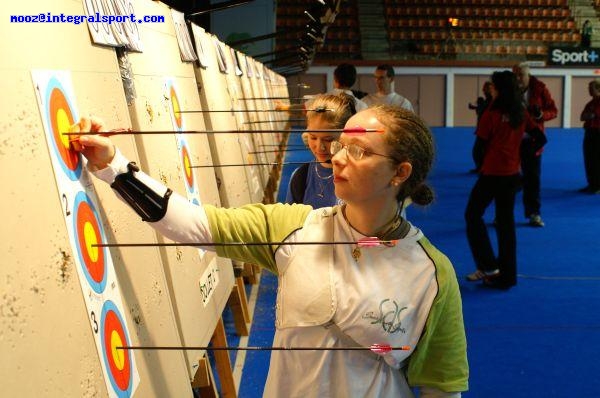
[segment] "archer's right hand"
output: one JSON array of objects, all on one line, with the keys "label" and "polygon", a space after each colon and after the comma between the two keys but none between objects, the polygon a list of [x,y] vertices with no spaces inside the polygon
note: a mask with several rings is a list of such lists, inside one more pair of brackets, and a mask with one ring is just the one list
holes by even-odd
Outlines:
[{"label": "archer's right hand", "polygon": [[[116,149],[110,138],[100,135],[90,135],[74,136],[71,144],[74,150],[78,151],[84,155],[88,161],[88,168],[92,171],[103,169],[114,159]],[[70,127],[72,133],[97,132],[107,131],[103,121],[94,117],[90,118],[82,117],[79,122]]]}]

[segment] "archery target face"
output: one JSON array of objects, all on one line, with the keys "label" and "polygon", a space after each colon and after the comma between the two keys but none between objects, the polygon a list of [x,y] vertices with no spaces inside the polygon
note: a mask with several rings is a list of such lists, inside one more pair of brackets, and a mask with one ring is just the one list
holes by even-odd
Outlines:
[{"label": "archery target face", "polygon": [[65,94],[65,90],[56,78],[50,78],[45,95],[46,113],[46,117],[51,130],[52,142],[52,147],[56,154],[62,169],[69,178],[74,181],[78,180],[82,171],[81,155],[70,147],[69,136],[61,134],[69,131],[71,125],[75,124],[75,118],[72,111],[74,108]]},{"label": "archery target face", "polygon": [[132,390],[132,364],[131,351],[116,348],[131,345],[125,332],[125,323],[118,309],[112,301],[107,300],[104,304],[102,309],[100,329],[100,337],[102,345],[102,351],[103,357],[107,370],[108,377],[113,388],[119,397],[130,397]]},{"label": "archery target face", "polygon": [[75,237],[76,249],[83,272],[90,286],[96,293],[101,294],[105,289],[107,281],[106,248],[92,246],[104,242],[104,236],[97,212],[88,196],[84,192],[80,192],[76,195],[73,207],[73,217]]},{"label": "archery target face", "polygon": [[183,128],[182,114],[180,112],[181,110],[179,102],[174,86],[170,85],[170,95],[172,107],[172,111],[173,117],[177,127],[177,129],[181,131]]},{"label": "archery target face", "polygon": [[184,170],[185,180],[187,189],[192,192],[194,191],[194,177],[193,172],[191,166],[191,162],[188,151],[187,146],[183,144],[180,152],[181,156],[182,166]]}]

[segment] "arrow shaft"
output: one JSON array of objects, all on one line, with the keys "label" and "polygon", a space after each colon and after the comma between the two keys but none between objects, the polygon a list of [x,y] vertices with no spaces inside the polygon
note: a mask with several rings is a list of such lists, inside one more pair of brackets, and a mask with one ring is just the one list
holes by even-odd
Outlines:
[{"label": "arrow shaft", "polygon": [[[260,124],[277,122],[279,121],[272,121],[267,120],[263,121],[254,121],[241,123],[244,124]],[[290,119],[285,119],[286,122],[301,122],[305,123],[306,121],[306,119],[302,118],[288,118]]]},{"label": "arrow shaft", "polygon": [[246,97],[244,98],[238,98],[238,100],[243,100],[241,101],[250,100],[307,100],[311,98],[305,97]]},{"label": "arrow shaft", "polygon": [[[273,109],[249,110],[245,109],[237,110],[233,109],[231,110],[183,110],[175,112],[177,113],[232,113],[237,112],[241,113],[260,112],[284,112],[286,113],[294,110]],[[295,111],[318,111],[315,109],[299,109]]]},{"label": "arrow shaft", "polygon": [[[259,346],[241,347],[222,347],[200,346],[121,346],[115,348],[122,350],[170,350],[174,351],[185,350],[199,350],[222,351],[364,351],[366,350],[371,351],[371,347],[301,347],[287,347],[267,346],[263,347]],[[408,350],[409,348],[405,346],[401,346],[397,347],[389,347],[388,350]]]},{"label": "arrow shaft", "polygon": [[[195,247],[202,246],[207,247],[226,246],[253,246],[276,245],[356,245],[363,246],[363,242],[351,241],[309,241],[305,242],[225,242],[221,243],[215,242],[195,242],[149,243],[102,243],[92,244],[91,247],[179,247]],[[373,246],[381,244],[395,244],[396,241],[392,240],[373,240],[368,243]]]},{"label": "arrow shaft", "polygon": [[287,144],[289,145],[281,144],[260,144],[259,147],[274,147],[293,148],[300,148],[300,147],[304,148],[307,147],[303,144]]},{"label": "arrow shaft", "polygon": [[251,151],[247,153],[249,154],[259,154],[272,153],[287,152],[302,151],[306,151],[309,149],[305,147],[306,148],[296,148],[277,150],[255,151]]},{"label": "arrow shaft", "polygon": [[65,132],[61,135],[70,136],[101,135],[103,136],[128,135],[157,135],[180,134],[228,134],[245,133],[249,134],[272,133],[284,133],[301,134],[306,132],[311,133],[340,133],[344,131],[343,129],[323,129],[301,130],[268,129],[267,129],[260,129],[256,130],[195,130],[175,131],[171,130],[153,131],[135,131],[131,130],[100,132],[81,132],[79,133]]},{"label": "arrow shaft", "polygon": [[165,247],[188,246],[194,246],[192,247],[201,246],[209,247],[222,246],[253,246],[276,245],[327,245],[350,244],[358,244],[358,242],[343,242],[338,242],[228,242],[224,243],[210,242],[198,242],[190,243],[191,242],[180,243],[103,243],[92,244],[91,247],[153,247],[158,246]]},{"label": "arrow shaft", "polygon": [[280,163],[272,162],[266,162],[268,163],[263,163],[241,164],[235,164],[213,165],[206,165],[190,166],[190,168],[210,168],[231,167],[255,166],[268,166],[285,165],[289,165],[309,163],[317,163],[315,162],[286,162]]}]

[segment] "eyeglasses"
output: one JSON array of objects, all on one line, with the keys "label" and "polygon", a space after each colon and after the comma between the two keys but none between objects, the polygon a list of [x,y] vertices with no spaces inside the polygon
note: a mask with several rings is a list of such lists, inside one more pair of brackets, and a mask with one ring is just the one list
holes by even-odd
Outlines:
[{"label": "eyeglasses", "polygon": [[362,159],[365,154],[370,155],[376,155],[396,160],[396,159],[390,156],[369,151],[357,145],[353,144],[343,144],[338,141],[332,141],[330,147],[330,151],[331,155],[335,155],[343,149],[346,149],[347,155],[349,155],[353,160],[358,161]]}]

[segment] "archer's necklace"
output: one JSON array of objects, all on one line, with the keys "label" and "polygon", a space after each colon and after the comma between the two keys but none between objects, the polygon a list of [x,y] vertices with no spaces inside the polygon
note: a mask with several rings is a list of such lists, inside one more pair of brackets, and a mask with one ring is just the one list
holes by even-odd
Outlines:
[{"label": "archer's necklace", "polygon": [[[395,216],[373,235],[377,237],[381,240],[395,240],[405,238],[410,229],[410,225],[400,214],[400,205]],[[343,205],[342,210],[342,214],[350,228],[350,234],[353,241],[357,241],[352,230],[355,229],[346,217],[346,205]],[[357,263],[362,254],[360,246],[356,245],[352,251],[352,256]],[[384,244],[387,246],[392,246],[395,244]]]},{"label": "archer's necklace", "polygon": [[333,169],[332,172],[329,176],[324,177],[319,174],[318,167],[318,163],[315,163],[314,170],[315,168],[315,173],[318,178],[318,180],[320,191],[317,195],[320,199],[324,197],[324,192],[325,188],[324,181],[326,181],[332,178],[333,176]]}]

